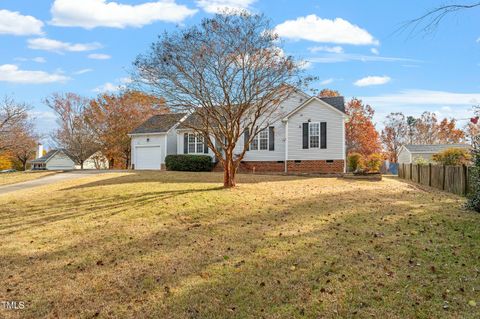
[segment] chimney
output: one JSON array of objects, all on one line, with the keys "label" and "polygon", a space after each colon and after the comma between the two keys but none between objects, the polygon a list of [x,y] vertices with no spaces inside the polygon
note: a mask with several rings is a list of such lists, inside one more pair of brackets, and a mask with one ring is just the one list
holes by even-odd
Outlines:
[{"label": "chimney", "polygon": [[37,159],[43,156],[43,145],[40,143],[39,142],[36,156]]}]

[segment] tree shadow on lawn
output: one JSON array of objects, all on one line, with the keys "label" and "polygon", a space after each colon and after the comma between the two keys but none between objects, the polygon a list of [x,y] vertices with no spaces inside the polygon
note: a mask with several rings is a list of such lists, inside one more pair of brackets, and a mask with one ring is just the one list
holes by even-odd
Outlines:
[{"label": "tree shadow on lawn", "polygon": [[[343,204],[325,194],[296,201],[277,210],[274,205],[264,205],[260,211],[220,212],[205,208],[199,213],[197,209],[183,211],[182,215],[194,217],[188,222],[174,221],[166,225],[157,225],[139,234],[124,234],[113,228],[92,231],[87,238],[68,246],[38,254],[32,259],[21,253],[5,255],[0,264],[7,271],[0,275],[13,288],[7,299],[32,300],[22,316],[35,318],[39,312],[49,316],[92,316],[96,313],[103,317],[218,318],[236,317],[240,318],[353,317],[473,317],[475,309],[466,307],[464,302],[473,296],[471,288],[479,284],[478,277],[473,277],[475,265],[472,253],[479,240],[473,221],[479,222],[480,217],[474,214],[459,215],[458,207],[444,207],[452,203],[450,197],[422,198],[403,190],[378,192],[378,198],[358,206],[356,190],[345,191]],[[462,281],[451,279],[452,275],[474,279]],[[443,310],[444,299],[449,300],[450,310]],[[457,262],[450,264],[453,251]],[[445,298],[445,288],[451,290]]]},{"label": "tree shadow on lawn", "polygon": [[[223,184],[223,173],[209,172],[196,172],[146,171],[134,171],[125,176],[113,177],[102,180],[71,187],[64,189],[65,190],[79,189],[92,187],[141,183],[170,183],[174,184],[181,183],[201,183],[208,184],[212,183],[217,184]],[[263,175],[257,174],[237,174],[237,184],[246,184],[270,182],[276,182],[300,180],[308,178],[318,178],[318,176],[301,176],[274,174],[267,174]]]}]

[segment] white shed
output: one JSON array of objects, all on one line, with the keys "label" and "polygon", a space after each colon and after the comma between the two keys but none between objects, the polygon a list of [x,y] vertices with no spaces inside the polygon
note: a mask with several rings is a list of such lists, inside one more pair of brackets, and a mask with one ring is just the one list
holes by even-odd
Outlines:
[{"label": "white shed", "polygon": [[401,165],[403,163],[407,164],[414,163],[421,158],[428,162],[434,161],[432,159],[433,155],[448,149],[453,148],[457,148],[468,149],[471,147],[466,144],[431,144],[427,145],[406,145],[402,146],[399,152],[398,161]]}]

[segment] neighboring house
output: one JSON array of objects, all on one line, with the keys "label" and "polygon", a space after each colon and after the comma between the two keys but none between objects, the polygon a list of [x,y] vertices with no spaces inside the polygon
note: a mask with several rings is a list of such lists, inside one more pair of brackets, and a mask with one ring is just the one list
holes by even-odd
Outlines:
[{"label": "neighboring house", "polygon": [[447,149],[454,148],[459,148],[470,149],[471,147],[466,144],[436,144],[432,145],[406,145],[402,146],[399,152],[398,159],[399,164],[408,164],[417,162],[421,158],[428,162],[432,162],[433,160],[432,158],[434,154],[441,152]]},{"label": "neighboring house", "polygon": [[[101,151],[98,151],[90,156],[89,158],[84,161],[83,165],[83,169],[90,169],[105,170],[109,169],[109,163],[107,158],[103,155]],[[75,169],[81,169],[81,165],[75,165]]]},{"label": "neighboring house", "polygon": [[[75,163],[65,150],[61,149],[56,150],[51,150],[45,155],[30,161],[32,170],[71,170],[75,169]],[[38,154],[42,154],[39,151]]]},{"label": "neighboring house", "polygon": [[[301,172],[324,173],[341,173],[345,171],[345,110],[343,97],[336,97],[324,98],[312,97],[302,92],[297,92],[280,106],[275,121],[265,130],[259,133],[253,141],[242,162],[240,170],[263,172]],[[195,121],[195,113],[189,116],[185,114],[172,113],[154,116],[141,125],[130,134],[132,146],[132,168],[137,169],[164,169],[165,156],[171,154],[209,154],[215,162],[215,156],[203,141],[203,137],[188,128],[189,121]],[[240,139],[236,149],[236,155],[242,151],[244,139],[249,136]]]}]

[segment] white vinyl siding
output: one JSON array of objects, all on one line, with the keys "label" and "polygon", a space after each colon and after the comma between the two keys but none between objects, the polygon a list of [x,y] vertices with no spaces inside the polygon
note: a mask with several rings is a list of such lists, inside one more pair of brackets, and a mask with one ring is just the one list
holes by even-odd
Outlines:
[{"label": "white vinyl siding", "polygon": [[75,164],[71,158],[63,153],[64,152],[57,152],[54,156],[47,161],[46,165],[46,169],[49,170],[71,170],[75,169]]},{"label": "white vinyl siding", "polygon": [[[323,102],[315,99],[313,99],[299,111],[290,116],[288,123],[288,147],[289,145],[288,156],[288,160],[345,160],[344,147],[345,142],[344,133],[344,115]],[[327,122],[327,149],[315,148],[303,149],[303,132],[302,125],[307,122],[318,123],[323,122]],[[319,144],[321,139],[319,137]]]},{"label": "white vinyl siding", "polygon": [[411,153],[405,148],[403,146],[399,153],[398,158],[398,162],[401,163],[411,163],[412,160]]},{"label": "white vinyl siding", "polygon": [[143,134],[139,135],[132,136],[131,141],[131,160],[133,165],[136,165],[136,152],[138,147],[160,147],[160,163],[163,164],[165,163],[165,157],[167,153],[166,151],[167,145],[167,134]]}]

